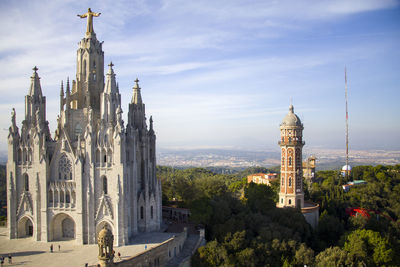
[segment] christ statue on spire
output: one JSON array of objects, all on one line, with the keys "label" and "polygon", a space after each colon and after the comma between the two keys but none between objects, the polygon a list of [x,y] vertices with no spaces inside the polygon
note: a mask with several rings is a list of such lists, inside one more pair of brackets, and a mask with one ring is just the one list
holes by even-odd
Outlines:
[{"label": "christ statue on spire", "polygon": [[88,12],[82,15],[77,15],[78,17],[83,18],[87,17],[87,29],[86,33],[90,33],[94,32],[93,27],[93,16],[97,17],[100,16],[101,13],[98,13],[92,12],[90,8],[88,8]]}]

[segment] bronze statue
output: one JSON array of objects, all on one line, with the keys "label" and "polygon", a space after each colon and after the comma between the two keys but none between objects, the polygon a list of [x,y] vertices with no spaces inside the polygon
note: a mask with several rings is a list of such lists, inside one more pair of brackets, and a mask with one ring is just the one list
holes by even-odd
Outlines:
[{"label": "bronze statue", "polygon": [[93,27],[93,16],[97,17],[100,16],[101,13],[98,13],[92,12],[90,8],[88,8],[88,12],[82,15],[77,15],[78,17],[83,18],[87,17],[87,29],[86,33],[90,33],[94,32]]}]

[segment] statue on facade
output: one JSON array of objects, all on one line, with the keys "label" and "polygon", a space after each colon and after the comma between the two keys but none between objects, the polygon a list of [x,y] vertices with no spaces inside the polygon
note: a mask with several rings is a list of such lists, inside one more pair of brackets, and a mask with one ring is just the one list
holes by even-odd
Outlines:
[{"label": "statue on facade", "polygon": [[11,121],[13,126],[16,125],[16,115],[15,108],[12,108],[11,117]]},{"label": "statue on facade", "polygon": [[93,27],[93,16],[97,17],[100,16],[101,13],[98,13],[92,12],[90,8],[88,8],[88,12],[84,14],[80,15],[78,14],[77,16],[81,18],[86,18],[87,16],[87,28],[86,33],[90,33],[94,32]]}]

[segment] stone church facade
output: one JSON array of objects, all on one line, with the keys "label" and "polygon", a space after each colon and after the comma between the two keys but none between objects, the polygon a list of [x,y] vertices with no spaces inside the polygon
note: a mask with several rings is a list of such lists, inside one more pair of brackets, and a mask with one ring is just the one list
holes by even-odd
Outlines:
[{"label": "stone church facade", "polygon": [[141,232],[158,231],[160,227],[162,218],[161,197],[161,181],[156,178],[156,156],[155,145],[156,139],[151,116],[148,127],[138,79],[135,81],[132,98],[129,105],[127,125],[122,119],[121,97],[112,64],[108,64],[108,70],[104,77],[104,53],[93,29],[93,16],[99,16],[90,10],[80,17],[87,17],[87,30],[77,49],[77,68],[76,79],[61,84],[59,113],[55,135],[51,136],[46,118],[46,98],[42,93],[38,69],[34,69],[28,94],[25,98],[25,116],[20,131],[16,124],[16,115],[13,109],[8,138],[7,187],[8,234],[11,239],[31,236],[38,241],[51,241],[74,239],[81,244],[94,244],[101,229],[106,225],[113,232],[115,245],[128,244],[130,238]]}]

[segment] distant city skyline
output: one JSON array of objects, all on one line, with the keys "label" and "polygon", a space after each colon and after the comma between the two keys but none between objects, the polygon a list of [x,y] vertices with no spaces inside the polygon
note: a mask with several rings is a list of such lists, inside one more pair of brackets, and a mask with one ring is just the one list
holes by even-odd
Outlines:
[{"label": "distant city skyline", "polygon": [[286,113],[292,97],[295,112],[304,123],[304,139],[307,147],[345,148],[344,66],[347,66],[349,98],[349,128],[350,156],[352,149],[400,149],[400,125],[398,103],[400,96],[400,2],[392,0],[336,1],[254,1],[246,4],[239,1],[120,1],[110,4],[106,1],[46,1],[0,1],[0,32],[2,39],[0,46],[0,127],[0,151],[6,151],[11,109],[16,108],[18,128],[24,118],[24,98],[28,91],[33,67],[38,65],[43,93],[47,98],[47,117],[53,137],[56,128],[61,80],[75,79],[77,43],[83,38],[86,28],[86,21],[77,17],[90,7],[95,12],[102,12],[101,16],[94,19],[94,30],[99,40],[104,42],[105,66],[112,60],[123,101],[122,106],[125,119],[135,79],[139,78],[148,119],[152,114],[159,148],[245,148],[261,150],[278,150],[279,126]]}]

